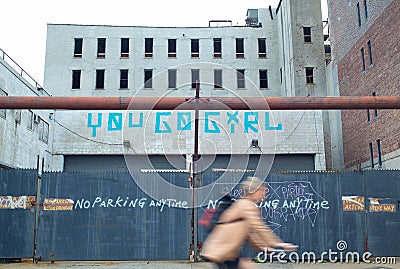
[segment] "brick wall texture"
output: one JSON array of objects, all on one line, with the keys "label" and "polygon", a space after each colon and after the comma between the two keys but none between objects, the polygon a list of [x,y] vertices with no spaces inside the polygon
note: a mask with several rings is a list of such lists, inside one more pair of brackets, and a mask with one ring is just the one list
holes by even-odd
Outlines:
[{"label": "brick wall texture", "polygon": [[[365,30],[362,25],[359,30],[363,32],[342,58],[338,53],[338,74],[340,94],[344,96],[367,96],[375,92],[377,96],[399,96],[400,92],[399,86],[400,78],[400,1],[394,0],[384,8],[378,17]],[[343,139],[345,168],[353,167],[370,160],[369,142],[373,145],[374,158],[378,156],[376,139],[381,139],[381,151],[383,155],[400,149],[400,110],[377,110],[378,117],[374,118],[374,110],[370,110],[370,122],[367,121],[367,110],[342,110],[343,124]],[[374,2],[380,1],[367,1],[369,10],[374,10]],[[363,71],[361,51],[364,48],[365,71]],[[338,34],[339,30],[347,31],[345,27],[336,31],[336,38],[347,36]],[[370,60],[368,42],[371,44],[372,64]],[[352,11],[348,12],[357,20],[357,15]],[[360,1],[360,6],[363,7],[363,1]],[[359,22],[354,21],[356,28]],[[341,11],[345,13],[349,11]],[[362,16],[362,20],[366,19]]]}]

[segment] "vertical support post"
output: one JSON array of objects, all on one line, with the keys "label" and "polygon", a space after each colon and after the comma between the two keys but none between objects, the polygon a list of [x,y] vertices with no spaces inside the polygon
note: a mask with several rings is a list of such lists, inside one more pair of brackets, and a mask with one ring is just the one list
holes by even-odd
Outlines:
[{"label": "vertical support post", "polygon": [[199,117],[199,107],[200,87],[200,83],[197,79],[196,84],[195,107],[194,130],[194,153],[192,157],[192,190],[193,194],[192,201],[192,212],[193,234],[193,246],[194,262],[198,262],[198,226],[197,219],[198,211],[197,204],[198,170],[197,172],[198,151]]},{"label": "vertical support post", "polygon": [[41,191],[41,179],[42,173],[44,166],[44,157],[40,166],[40,157],[38,154],[37,159],[37,187],[34,212],[35,217],[34,224],[34,235],[33,256],[33,263],[37,262],[41,258],[37,257],[37,240],[38,228],[40,209],[41,199],[40,195]]}]

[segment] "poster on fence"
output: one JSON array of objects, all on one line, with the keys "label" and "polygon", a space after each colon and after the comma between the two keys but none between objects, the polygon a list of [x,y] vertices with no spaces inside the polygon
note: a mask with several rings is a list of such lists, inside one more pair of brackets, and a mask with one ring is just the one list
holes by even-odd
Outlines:
[{"label": "poster on fence", "polygon": [[369,212],[396,212],[396,206],[390,198],[369,198]]},{"label": "poster on fence", "polygon": [[343,211],[364,211],[365,209],[365,198],[362,196],[342,196],[342,203]]}]

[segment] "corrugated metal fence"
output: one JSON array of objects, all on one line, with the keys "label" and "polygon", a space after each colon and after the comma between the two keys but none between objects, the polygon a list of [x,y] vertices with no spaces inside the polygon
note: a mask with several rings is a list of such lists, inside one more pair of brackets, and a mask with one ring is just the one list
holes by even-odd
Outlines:
[{"label": "corrugated metal fence", "polygon": [[[95,172],[43,173],[39,181],[36,170],[0,170],[0,219],[2,223],[0,233],[0,258],[21,258],[32,257],[34,251],[45,260],[177,260],[188,259],[193,238],[191,200],[183,201],[175,200],[173,191],[163,199],[152,198],[139,187],[136,179],[145,180],[156,191],[160,177],[177,186],[189,188],[188,173],[152,173],[130,174],[126,172]],[[282,239],[299,245],[298,252],[313,251],[318,255],[330,250],[362,253],[369,250],[374,256],[400,256],[400,171],[366,171],[362,172],[340,172],[336,173],[320,172],[270,173],[267,178],[268,198],[260,204],[261,213],[266,222]],[[223,175],[228,178],[242,179],[248,174],[222,173],[205,173],[201,175],[201,186],[222,184],[224,188],[212,188],[217,192],[231,191],[238,199],[241,193],[235,189],[235,185],[228,182],[220,183],[215,181]],[[204,207],[216,205],[215,200],[204,198],[204,206],[199,211],[199,218]],[[199,226],[198,241],[202,242],[206,235],[204,227]],[[38,199],[40,208],[36,215],[35,204]],[[245,249],[246,254],[255,256],[255,252]]]}]

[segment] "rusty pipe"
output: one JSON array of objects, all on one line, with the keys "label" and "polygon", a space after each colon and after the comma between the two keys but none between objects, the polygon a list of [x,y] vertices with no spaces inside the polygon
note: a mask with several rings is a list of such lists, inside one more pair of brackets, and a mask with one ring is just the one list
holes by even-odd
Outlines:
[{"label": "rusty pipe", "polygon": [[[237,97],[204,97],[200,98],[199,110],[203,110],[304,110],[333,110],[364,109],[400,109],[400,97],[394,96],[342,96],[338,97],[245,97],[241,98]],[[53,96],[49,97],[25,96],[0,96],[0,109],[54,109],[77,110],[191,110],[195,108],[195,99],[183,97],[87,97],[57,97]]]}]

